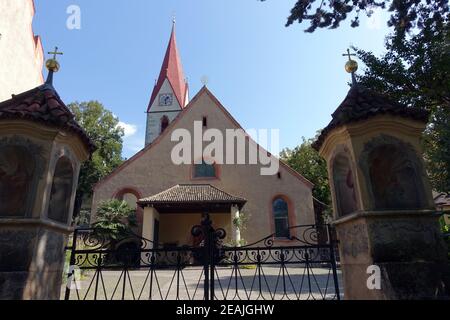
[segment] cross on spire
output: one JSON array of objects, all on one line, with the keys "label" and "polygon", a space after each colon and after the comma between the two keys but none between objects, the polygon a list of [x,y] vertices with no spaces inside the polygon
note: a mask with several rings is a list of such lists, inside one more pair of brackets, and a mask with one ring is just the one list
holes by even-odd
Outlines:
[{"label": "cross on spire", "polygon": [[55,50],[52,52],[48,52],[48,54],[53,54],[53,59],[56,60],[57,55],[63,55],[63,52],[58,52],[58,47],[55,47]]}]

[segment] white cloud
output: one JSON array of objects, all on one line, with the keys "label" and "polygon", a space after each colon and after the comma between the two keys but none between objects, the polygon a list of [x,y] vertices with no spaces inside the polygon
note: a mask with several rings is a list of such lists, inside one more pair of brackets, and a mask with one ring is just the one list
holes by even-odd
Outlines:
[{"label": "white cloud", "polygon": [[124,139],[123,150],[123,156],[128,159],[134,155],[136,153],[144,148],[145,143],[145,139],[142,137],[138,136],[134,136],[134,137],[126,139]]},{"label": "white cloud", "polygon": [[117,126],[123,128],[124,132],[124,138],[127,138],[132,136],[136,134],[137,130],[137,126],[132,124],[128,124],[120,121]]}]

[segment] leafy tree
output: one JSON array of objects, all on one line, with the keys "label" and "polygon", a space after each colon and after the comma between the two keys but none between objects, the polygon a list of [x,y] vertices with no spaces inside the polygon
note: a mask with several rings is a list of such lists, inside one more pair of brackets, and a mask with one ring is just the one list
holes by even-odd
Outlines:
[{"label": "leafy tree", "polygon": [[94,184],[113,171],[116,167],[122,163],[122,138],[124,134],[123,129],[118,126],[119,120],[99,102],[95,101],[78,103],[77,102],[67,105],[74,115],[76,120],[96,145],[97,149],[93,154],[90,160],[84,162],[81,168],[78,185],[74,210],[74,218],[79,215],[83,198],[92,194]]},{"label": "leafy tree", "polygon": [[96,221],[93,225],[97,230],[97,232],[107,235],[110,238],[114,240],[119,240],[127,235],[131,235],[131,228],[137,226],[135,210],[131,208],[127,202],[122,200],[113,199],[100,203],[97,213]]},{"label": "leafy tree", "polygon": [[328,28],[333,29],[339,27],[340,23],[352,16],[351,21],[351,26],[356,27],[360,25],[359,17],[361,13],[371,17],[373,10],[379,8],[388,10],[391,14],[388,24],[389,27],[393,27],[398,38],[403,38],[407,32],[416,27],[420,29],[427,23],[438,27],[449,19],[449,5],[448,0],[322,0],[318,1],[314,0],[297,0],[288,17],[286,27],[297,21],[301,23],[305,21],[309,21],[309,27],[304,31],[309,32],[313,32],[318,28]]},{"label": "leafy tree", "polygon": [[403,104],[427,110],[431,113],[430,123],[424,135],[423,143],[428,172],[434,189],[441,192],[450,192],[450,31],[449,24],[445,23],[442,27],[438,28],[430,24],[426,26],[416,34],[401,42],[397,42],[394,35],[388,37],[386,43],[387,54],[377,58],[373,53],[356,48],[357,54],[367,67],[364,74],[358,78],[358,82],[376,91],[387,94]]},{"label": "leafy tree", "polygon": [[307,139],[303,138],[302,144],[292,150],[288,149],[284,149],[280,154],[280,158],[292,168],[301,174],[315,185],[313,192],[313,197],[327,205],[331,204],[331,198],[328,178],[326,162],[312,146],[313,139]]}]

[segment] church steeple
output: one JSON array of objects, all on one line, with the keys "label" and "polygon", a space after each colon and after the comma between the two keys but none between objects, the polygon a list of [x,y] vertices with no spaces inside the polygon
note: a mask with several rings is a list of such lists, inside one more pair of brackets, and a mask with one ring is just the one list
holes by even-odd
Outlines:
[{"label": "church steeple", "polygon": [[188,99],[188,85],[184,76],[181,60],[176,42],[175,20],[173,20],[171,35],[158,79],[154,87],[151,97],[147,112],[150,112],[151,108],[162,88],[166,79],[170,84],[176,99],[181,108],[183,108],[187,105]]},{"label": "church steeple", "polygon": [[169,125],[188,103],[188,85],[185,79],[182,66],[181,61],[176,42],[175,22],[174,20],[169,42],[158,78],[154,87],[147,110],[147,118],[146,145],[153,142]]}]

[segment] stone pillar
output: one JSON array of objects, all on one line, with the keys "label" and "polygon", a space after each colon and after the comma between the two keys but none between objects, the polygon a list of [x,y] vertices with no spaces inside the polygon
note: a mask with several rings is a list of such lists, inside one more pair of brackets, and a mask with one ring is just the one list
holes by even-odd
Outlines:
[{"label": "stone pillar", "polygon": [[240,246],[241,242],[241,233],[239,228],[235,226],[233,222],[234,220],[239,218],[240,216],[240,211],[238,206],[233,205],[231,208],[231,215],[232,229],[232,233],[233,241],[237,244],[235,245]]},{"label": "stone pillar", "polygon": [[67,242],[67,236],[72,230],[53,223],[30,219],[21,221],[10,221],[0,220],[0,300],[60,300],[64,262],[64,249]]},{"label": "stone pillar", "polygon": [[48,128],[34,123],[1,121],[0,130],[0,208],[0,300],[56,300],[60,298],[65,258],[65,248],[69,234],[74,231],[71,227],[73,209],[81,161],[86,159],[88,155],[82,144],[73,137],[63,137],[58,134],[58,130]]},{"label": "stone pillar", "polygon": [[[160,220],[159,213],[155,208],[148,206],[144,208],[143,218],[142,237],[151,241],[155,240],[154,239],[155,218],[156,220]],[[149,249],[151,248],[146,248]]]},{"label": "stone pillar", "polygon": [[447,249],[441,234],[430,185],[422,156],[421,139],[429,115],[421,110],[402,106],[381,95],[354,83],[345,100],[333,114],[333,120],[322,132],[314,146],[326,160],[333,204],[334,222],[339,242],[340,257],[343,274],[344,299],[431,299],[442,298],[449,294],[450,283],[448,274],[450,267],[447,258]]},{"label": "stone pillar", "polygon": [[43,85],[18,95],[9,100],[2,102],[0,113],[0,299],[33,300],[60,299],[67,235],[72,231],[71,224],[79,173],[82,162],[88,159],[95,148],[94,144],[74,119],[73,115],[60,99],[53,86],[53,73],[59,70],[59,64],[55,59],[47,60],[46,66],[49,70],[47,81]]},{"label": "stone pillar", "polygon": [[439,217],[432,211],[424,210],[420,212],[402,212],[396,211],[374,212],[360,212],[339,219],[334,222],[340,244],[340,254],[344,283],[344,293],[345,299],[353,300],[360,299],[392,300],[397,299],[430,299],[442,296],[445,291],[448,264],[446,260],[446,248],[439,227],[438,221]]}]

